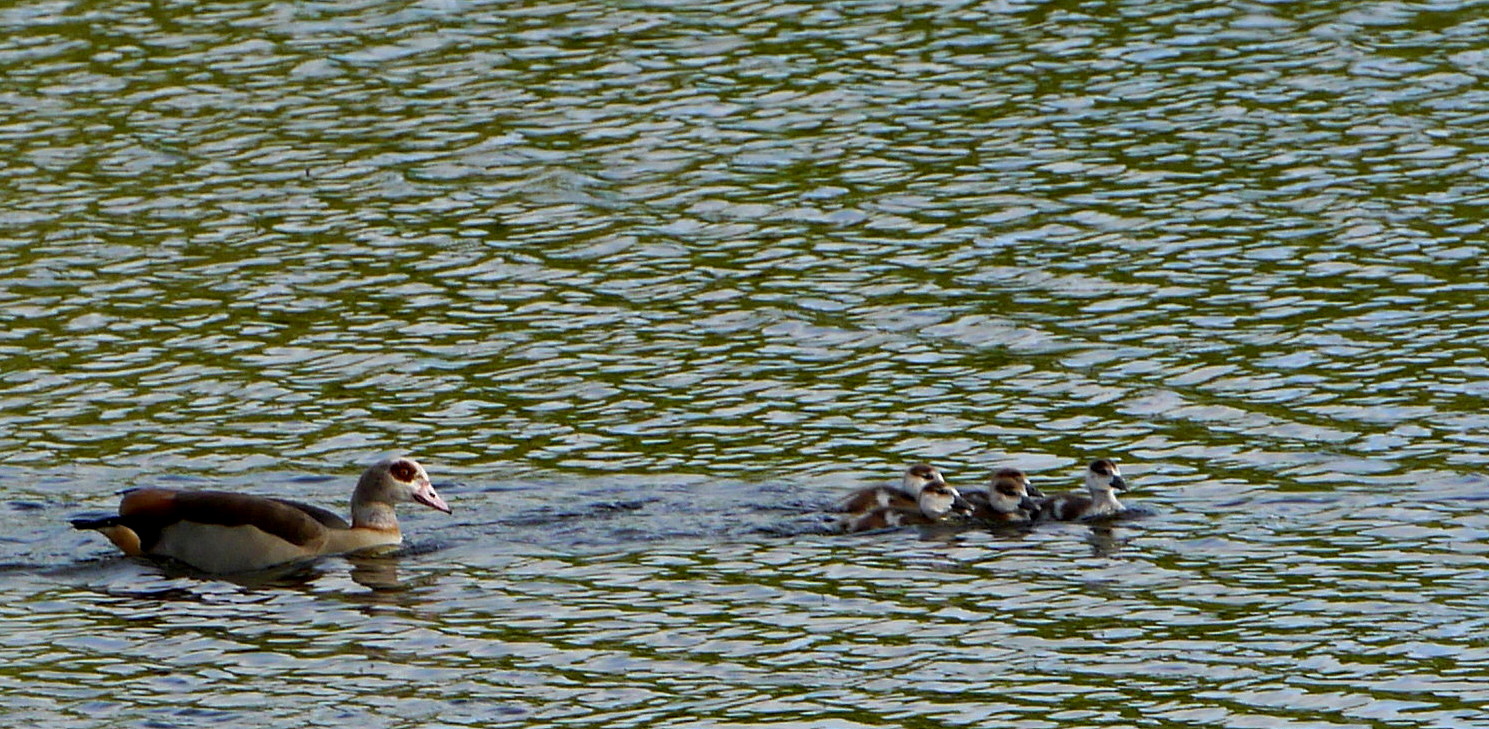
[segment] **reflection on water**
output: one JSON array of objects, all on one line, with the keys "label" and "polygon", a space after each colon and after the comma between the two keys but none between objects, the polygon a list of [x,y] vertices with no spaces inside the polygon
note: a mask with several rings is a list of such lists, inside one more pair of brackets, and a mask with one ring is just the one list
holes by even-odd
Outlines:
[{"label": "reflection on water", "polygon": [[[1468,5],[962,4],[520,4],[451,2],[15,5],[0,12],[6,204],[0,207],[0,540],[6,716],[49,726],[232,724],[550,725],[1443,726],[1484,726],[1485,443],[1484,198],[1482,13]],[[331,559],[262,583],[200,579],[117,558],[64,520],[113,506],[120,487],[224,485],[335,506],[361,466],[390,451],[427,460],[457,512],[449,523],[408,516],[409,549],[390,560]],[[837,495],[929,460],[964,487],[1015,464],[1048,493],[1076,487],[1079,463],[1114,456],[1152,514],[1111,525],[830,535],[820,510]]]}]

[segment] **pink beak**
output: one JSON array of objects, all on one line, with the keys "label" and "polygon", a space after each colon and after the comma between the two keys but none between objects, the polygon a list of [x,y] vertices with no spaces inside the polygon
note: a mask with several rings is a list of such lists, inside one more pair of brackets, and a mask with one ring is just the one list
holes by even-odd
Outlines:
[{"label": "pink beak", "polygon": [[415,501],[448,514],[452,513],[451,509],[435,490],[430,482],[422,479],[416,486],[412,495]]}]

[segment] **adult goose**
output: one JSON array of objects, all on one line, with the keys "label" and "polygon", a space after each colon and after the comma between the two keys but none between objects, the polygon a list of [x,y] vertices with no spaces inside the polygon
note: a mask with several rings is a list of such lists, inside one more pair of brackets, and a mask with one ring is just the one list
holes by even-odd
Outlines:
[{"label": "adult goose", "polygon": [[98,530],[127,555],[170,558],[207,572],[222,573],[250,571],[317,557],[401,544],[402,537],[393,508],[399,503],[417,502],[446,513],[452,511],[434,489],[424,468],[412,459],[400,457],[382,460],[363,472],[351,499],[351,524],[326,509],[285,499],[227,492],[141,488],[125,492],[117,516],[71,520],[74,528]]}]

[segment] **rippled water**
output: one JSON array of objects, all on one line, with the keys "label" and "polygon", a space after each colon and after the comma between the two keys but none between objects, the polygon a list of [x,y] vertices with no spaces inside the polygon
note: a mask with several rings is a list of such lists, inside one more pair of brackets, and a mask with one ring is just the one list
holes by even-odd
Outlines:
[{"label": "rippled water", "polygon": [[[81,726],[859,726],[1489,727],[1489,546],[1485,199],[1489,20],[1471,3],[512,3],[16,2],[1,11],[0,203],[0,691],[8,723]],[[409,553],[390,561],[333,559],[268,581],[206,580],[116,558],[96,536],[69,531],[68,516],[110,508],[125,485],[225,486],[340,504],[361,466],[389,451],[426,461],[456,513],[408,513]],[[1152,515],[1106,528],[1063,524],[1010,534],[974,530],[835,535],[819,512],[835,495],[931,460],[964,486],[1013,463],[1056,492],[1093,456],[1116,457]]]}]

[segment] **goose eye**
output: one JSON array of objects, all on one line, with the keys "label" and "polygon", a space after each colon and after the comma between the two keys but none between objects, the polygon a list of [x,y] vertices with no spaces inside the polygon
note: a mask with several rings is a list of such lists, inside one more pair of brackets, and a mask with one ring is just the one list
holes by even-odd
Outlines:
[{"label": "goose eye", "polygon": [[416,470],[413,464],[407,461],[401,460],[394,463],[390,468],[391,475],[396,479],[403,482],[409,482],[413,480],[415,476]]}]

